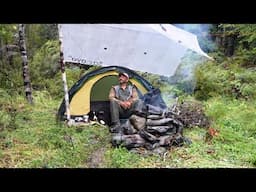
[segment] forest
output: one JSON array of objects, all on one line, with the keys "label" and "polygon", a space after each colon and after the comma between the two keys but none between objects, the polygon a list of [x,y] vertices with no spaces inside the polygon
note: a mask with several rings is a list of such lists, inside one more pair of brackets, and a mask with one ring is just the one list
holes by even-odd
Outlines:
[{"label": "forest", "polygon": [[[199,109],[209,120],[207,127],[200,124],[193,124],[184,128],[183,134],[191,140],[191,144],[178,147],[171,147],[165,153],[137,152],[130,151],[123,147],[112,147],[110,140],[111,136],[107,127],[98,123],[82,126],[69,126],[56,118],[57,113],[64,96],[63,86],[60,62],[60,47],[58,29],[58,24],[0,24],[0,168],[7,168],[252,168],[256,167],[256,155],[255,151],[256,141],[256,30],[256,24],[177,24],[176,26],[197,35],[201,49],[214,59],[201,61],[197,55],[190,53],[183,60],[174,76],[167,78],[140,73],[155,87],[160,89],[166,103],[170,106],[174,104],[185,107],[187,113],[197,114]],[[98,67],[94,66],[89,68],[67,63],[65,67],[68,88],[72,87],[83,75]]]}]

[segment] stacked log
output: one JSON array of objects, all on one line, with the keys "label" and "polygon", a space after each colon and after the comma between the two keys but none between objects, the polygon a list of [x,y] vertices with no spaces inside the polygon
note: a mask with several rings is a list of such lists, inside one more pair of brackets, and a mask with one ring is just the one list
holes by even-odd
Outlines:
[{"label": "stacked log", "polygon": [[163,111],[162,113],[156,114],[148,114],[145,117],[145,113],[138,113],[134,114],[124,123],[119,127],[118,132],[112,134],[112,142],[113,146],[123,146],[127,148],[127,149],[131,149],[141,147],[145,148],[149,150],[153,150],[160,147],[170,148],[172,146],[181,146],[185,143],[191,141],[183,136],[183,124],[179,120],[175,119],[171,112],[172,111]]}]

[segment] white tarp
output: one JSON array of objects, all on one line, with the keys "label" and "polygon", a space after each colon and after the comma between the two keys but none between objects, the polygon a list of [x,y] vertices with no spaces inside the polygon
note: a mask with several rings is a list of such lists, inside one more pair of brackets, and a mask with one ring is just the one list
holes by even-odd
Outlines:
[{"label": "white tarp", "polygon": [[190,49],[207,57],[209,56],[201,50],[198,43],[196,35],[183,30],[169,24],[62,24],[59,26],[60,38],[62,38],[62,43],[65,62],[69,62],[92,65],[111,66],[115,65],[119,66],[123,66],[134,70],[167,76],[172,76],[175,72],[179,64],[187,49]]}]

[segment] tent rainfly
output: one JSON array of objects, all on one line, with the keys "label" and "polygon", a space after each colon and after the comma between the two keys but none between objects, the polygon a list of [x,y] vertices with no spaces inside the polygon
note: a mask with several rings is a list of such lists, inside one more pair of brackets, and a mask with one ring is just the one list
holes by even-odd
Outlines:
[{"label": "tent rainfly", "polygon": [[206,58],[210,58],[207,54],[202,51],[197,40],[197,36],[170,24],[59,24],[62,39],[64,62],[79,63],[79,64],[103,66],[121,66],[129,68],[133,70],[151,73],[166,76],[173,76],[187,50],[192,50]]},{"label": "tent rainfly", "polygon": [[[149,91],[153,89],[153,86],[146,80],[141,76],[135,72],[127,68],[119,66],[110,66],[106,67],[103,67],[92,71],[84,75],[80,80],[75,83],[69,91],[70,105],[70,114],[72,119],[75,119],[77,117],[82,117],[85,115],[89,115],[93,112],[98,113],[100,112],[104,114],[104,120],[109,126],[110,122],[110,116],[108,95],[110,90],[111,86],[118,84],[118,76],[119,72],[125,72],[129,74],[130,78],[129,83],[133,84],[137,89],[140,97]],[[58,115],[61,120],[65,120],[66,118],[65,101],[64,98],[59,108]]]}]

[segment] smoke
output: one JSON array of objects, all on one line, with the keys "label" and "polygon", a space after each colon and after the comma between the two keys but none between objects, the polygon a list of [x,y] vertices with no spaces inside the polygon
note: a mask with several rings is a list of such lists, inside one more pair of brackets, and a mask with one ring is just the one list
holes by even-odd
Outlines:
[{"label": "smoke", "polygon": [[[208,60],[203,56],[201,56],[198,54],[188,50],[185,55],[182,59],[181,63],[177,69],[174,75],[167,80],[170,86],[169,91],[162,91],[162,93],[164,100],[173,103],[174,100],[175,102],[175,97],[180,96],[178,95],[182,93],[178,90],[189,94],[193,93],[196,86],[195,71],[196,66]],[[212,26],[211,24],[175,24],[175,26],[192,33],[196,35],[200,46],[202,50],[208,54],[209,53],[214,51],[216,47],[209,34]]]},{"label": "smoke", "polygon": [[175,24],[175,26],[187,31],[196,35],[198,39],[199,43],[200,46],[203,51],[207,53],[214,51],[216,48],[215,44],[212,40],[211,36],[209,35],[210,33],[211,27],[212,29],[212,24]]},{"label": "smoke", "polygon": [[[203,51],[207,53],[211,52],[215,50],[215,43],[213,42],[209,33],[212,26],[211,24],[176,24],[176,26],[183,29],[196,35],[200,46]],[[194,72],[195,67],[199,64],[206,61],[204,57],[201,57],[196,54],[193,53],[188,51],[186,55],[184,56],[181,64],[175,74],[181,77],[183,77],[183,80],[193,80]]]}]

